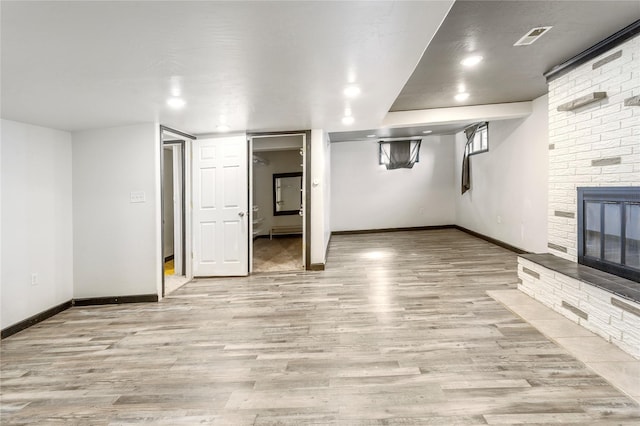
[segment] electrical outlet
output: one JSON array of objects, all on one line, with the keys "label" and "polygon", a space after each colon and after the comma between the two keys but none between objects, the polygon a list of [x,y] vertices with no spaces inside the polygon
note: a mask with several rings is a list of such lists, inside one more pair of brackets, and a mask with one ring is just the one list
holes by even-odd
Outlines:
[{"label": "electrical outlet", "polygon": [[130,192],[130,203],[143,203],[146,201],[145,192],[143,191],[132,191],[134,192]]},{"label": "electrical outlet", "polygon": [[31,285],[34,286],[38,285],[38,274],[36,273],[32,273],[31,276]]},{"label": "electrical outlet", "polygon": [[497,223],[500,224],[502,223],[502,218],[499,214],[497,217]]}]

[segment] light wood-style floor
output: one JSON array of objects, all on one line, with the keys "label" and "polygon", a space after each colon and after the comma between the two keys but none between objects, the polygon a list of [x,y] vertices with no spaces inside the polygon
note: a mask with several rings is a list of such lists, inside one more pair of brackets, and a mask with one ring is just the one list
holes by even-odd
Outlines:
[{"label": "light wood-style floor", "polygon": [[333,236],[326,271],[267,274],[246,278],[200,280],[191,282],[160,303],[73,308],[1,342],[2,424],[99,424],[358,425],[448,425],[521,424],[640,425],[640,408],[546,337],[486,294],[487,290],[514,289],[517,282],[515,254],[454,230]]}]

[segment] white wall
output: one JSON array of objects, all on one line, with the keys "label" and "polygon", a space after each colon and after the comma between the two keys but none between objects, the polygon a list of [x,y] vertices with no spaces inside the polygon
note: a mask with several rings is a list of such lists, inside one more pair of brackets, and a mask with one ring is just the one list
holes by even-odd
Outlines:
[{"label": "white wall", "polygon": [[253,188],[254,192],[253,203],[260,208],[253,216],[264,220],[259,225],[255,225],[254,232],[257,227],[260,231],[258,235],[269,235],[270,228],[273,226],[298,226],[302,227],[302,217],[297,214],[293,215],[273,216],[273,174],[279,173],[302,172],[302,158],[299,151],[302,146],[302,138],[300,137],[299,144],[300,146],[294,150],[261,152],[258,155],[270,163],[266,165],[260,164],[254,164],[253,168],[254,174],[254,183]]},{"label": "white wall", "polygon": [[[1,258],[2,265],[0,290],[1,296],[1,329],[5,328],[73,298],[72,194],[72,146],[71,135],[66,132],[5,120],[1,120],[1,189],[2,221]],[[31,285],[31,273],[38,273],[38,285]]]},{"label": "white wall", "polygon": [[359,230],[444,225],[453,224],[455,217],[453,160],[454,154],[454,136],[429,136],[423,138],[420,153],[420,161],[411,169],[387,170],[378,164],[378,141],[339,142],[331,145],[331,227],[332,231]]},{"label": "white wall", "polygon": [[[158,125],[149,123],[133,126],[77,132],[73,134],[73,147],[74,283],[74,298],[84,298],[150,294],[158,294],[161,286],[160,206],[159,135]],[[134,191],[143,191],[147,200],[143,203],[130,203],[130,193]]]},{"label": "white wall", "polygon": [[330,153],[330,143],[327,132],[321,129],[312,129],[311,134],[311,212],[311,240],[310,244],[311,248],[310,259],[312,264],[325,264],[326,250],[329,241],[330,233],[330,221],[329,212],[331,188],[330,169],[331,160]]},{"label": "white wall", "polygon": [[324,174],[324,178],[325,184],[323,188],[324,189],[324,193],[323,197],[324,201],[324,255],[326,257],[327,248],[330,242],[331,234],[331,182],[331,144],[327,134],[325,151]]},{"label": "white wall", "polygon": [[533,101],[533,112],[529,117],[521,119],[496,121],[489,122],[489,152],[471,156],[471,190],[460,196],[462,157],[466,140],[463,132],[456,135],[455,173],[456,185],[455,191],[456,201],[456,224],[528,251],[537,252],[546,252],[547,242],[547,174],[548,144],[547,95]]}]

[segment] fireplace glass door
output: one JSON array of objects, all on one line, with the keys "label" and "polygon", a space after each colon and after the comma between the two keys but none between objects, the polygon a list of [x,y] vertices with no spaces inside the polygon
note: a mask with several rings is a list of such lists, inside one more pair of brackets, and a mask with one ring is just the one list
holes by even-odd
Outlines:
[{"label": "fireplace glass door", "polygon": [[621,211],[622,203],[603,203],[604,211],[604,260],[615,263],[622,263],[621,256],[621,240],[622,236],[621,229]]},{"label": "fireplace glass door", "polygon": [[640,281],[640,187],[600,187],[598,188],[578,188],[578,261],[583,264],[636,281]]},{"label": "fireplace glass door", "polygon": [[626,221],[625,227],[626,231],[625,262],[629,267],[640,270],[640,204],[629,204],[625,205],[626,211],[625,217]]},{"label": "fireplace glass door", "polygon": [[597,258],[601,258],[601,204],[598,202],[585,202],[585,225],[584,229],[585,243],[585,255],[590,257]]}]

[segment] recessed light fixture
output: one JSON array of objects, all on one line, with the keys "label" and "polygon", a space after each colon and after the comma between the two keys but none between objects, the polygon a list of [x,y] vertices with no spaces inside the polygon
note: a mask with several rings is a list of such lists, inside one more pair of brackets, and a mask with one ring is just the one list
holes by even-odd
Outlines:
[{"label": "recessed light fixture", "polygon": [[170,85],[171,96],[176,97],[180,97],[182,93],[182,90],[181,90],[183,82],[183,78],[180,76],[172,76],[169,81]]},{"label": "recessed light fixture", "polygon": [[432,133],[432,130],[425,130],[421,132],[424,134],[428,134]]},{"label": "recessed light fixture", "polygon": [[172,97],[167,100],[167,105],[172,108],[175,109],[179,109],[185,106],[186,102],[181,98],[177,97]]},{"label": "recessed light fixture", "polygon": [[371,135],[367,135],[367,138],[374,138],[377,136],[374,134],[369,134]]},{"label": "recessed light fixture", "polygon": [[225,125],[226,124],[222,124],[218,126],[217,126],[216,130],[219,132],[228,132],[230,130],[229,126]]},{"label": "recessed light fixture", "polygon": [[467,57],[460,62],[463,66],[470,67],[474,66],[478,64],[482,61],[483,57],[479,55],[475,55]]},{"label": "recessed light fixture", "polygon": [[459,93],[454,96],[455,100],[458,101],[464,101],[468,99],[470,95],[469,94],[469,93],[464,92],[466,93]]},{"label": "recessed light fixture", "polygon": [[343,92],[345,96],[349,98],[353,98],[357,96],[361,93],[361,89],[357,86],[353,85],[346,87]]},{"label": "recessed light fixture", "polygon": [[352,116],[346,116],[342,118],[342,123],[345,125],[350,125],[354,123],[354,117]]}]

